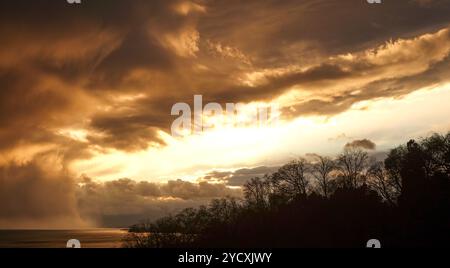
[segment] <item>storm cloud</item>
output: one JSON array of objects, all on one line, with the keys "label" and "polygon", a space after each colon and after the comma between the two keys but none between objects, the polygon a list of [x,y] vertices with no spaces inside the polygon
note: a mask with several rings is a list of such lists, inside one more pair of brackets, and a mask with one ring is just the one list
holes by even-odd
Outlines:
[{"label": "storm cloud", "polygon": [[[173,118],[170,114],[171,106],[180,102],[191,103],[195,94],[203,94],[205,102],[230,103],[247,103],[288,99],[280,103],[283,119],[288,120],[315,115],[330,117],[346,112],[358,103],[385,98],[401,98],[420,89],[450,82],[450,0],[414,0],[384,1],[382,5],[370,5],[364,0],[270,0],[266,1],[254,0],[133,0],[85,1],[80,5],[69,5],[65,0],[17,0],[0,2],[0,226],[13,226],[27,222],[41,226],[47,223],[72,222],[76,225],[90,224],[89,220],[121,224],[125,214],[133,219],[145,214],[156,217],[169,210],[203,203],[212,198],[239,195],[239,191],[228,186],[240,186],[252,177],[271,173],[272,168],[243,169],[231,172],[212,172],[196,183],[174,180],[164,184],[140,182],[126,179],[103,183],[87,179],[80,182],[69,168],[72,162],[110,151],[129,153],[167,146],[160,133],[169,133]],[[348,145],[372,149],[376,146],[368,140],[360,140]]]},{"label": "storm cloud", "polygon": [[214,171],[210,172],[203,177],[199,179],[200,181],[213,182],[219,182],[224,183],[229,186],[237,187],[242,186],[251,179],[257,177],[262,177],[265,175],[269,175],[276,172],[280,167],[271,167],[261,166],[259,167],[238,169],[234,171]]},{"label": "storm cloud", "polygon": [[[331,115],[344,112],[357,102],[384,97],[398,97],[428,85],[448,80],[450,41],[448,28],[450,9],[449,1],[390,1],[375,7],[359,0],[343,1],[235,1],[89,1],[76,7],[69,5],[64,1],[28,1],[20,0],[1,3],[0,30],[2,45],[0,56],[1,114],[0,123],[3,127],[0,149],[17,145],[18,141],[37,142],[54,142],[52,136],[61,128],[76,128],[86,130],[89,144],[129,151],[142,150],[153,144],[164,144],[158,134],[159,130],[168,132],[173,119],[169,113],[172,105],[178,102],[191,102],[193,94],[203,94],[206,100],[222,103],[270,100],[293,90],[313,94],[282,107],[285,117],[313,114]],[[31,129],[38,129],[41,134],[39,140],[29,134]]]},{"label": "storm cloud", "polygon": [[369,150],[375,150],[376,148],[376,144],[373,142],[367,139],[364,139],[360,140],[356,140],[346,144],[345,147],[346,149],[357,148]]},{"label": "storm cloud", "polygon": [[232,189],[223,184],[213,184],[206,182],[195,183],[179,180],[175,180],[164,183],[139,182],[129,179],[122,179],[101,183],[86,177],[76,178],[62,167],[60,159],[46,159],[47,156],[25,164],[12,163],[0,167],[0,228],[82,228],[99,226],[104,227],[127,227],[141,220],[153,220],[188,207],[195,207],[208,204],[211,199],[231,197],[240,198],[242,194],[241,189]]},{"label": "storm cloud", "polygon": [[[76,186],[75,182],[68,174],[61,170],[56,170],[52,167],[45,167],[40,161],[34,161],[26,164],[22,164],[12,163],[8,165],[0,167],[0,228],[76,228],[89,226],[89,223],[81,218],[77,208],[77,203],[75,192]],[[55,164],[55,160],[45,159],[46,163],[51,163]]]},{"label": "storm cloud", "polygon": [[88,178],[83,178],[77,189],[78,209],[81,215],[100,226],[108,226],[119,227],[128,226],[141,220],[153,220],[171,213],[175,213],[180,210],[189,207],[195,207],[208,204],[211,199],[224,198],[229,197],[240,198],[242,193],[240,189],[231,189],[222,184],[212,184],[205,182],[195,183],[179,180],[169,181],[165,183],[138,182],[130,179],[123,179],[102,183],[95,182]]}]

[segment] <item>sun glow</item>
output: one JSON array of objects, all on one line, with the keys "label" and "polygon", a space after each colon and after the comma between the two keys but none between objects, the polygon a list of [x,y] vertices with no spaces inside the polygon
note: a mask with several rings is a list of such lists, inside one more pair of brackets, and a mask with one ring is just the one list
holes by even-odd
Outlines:
[{"label": "sun glow", "polygon": [[[318,116],[300,117],[288,122],[280,121],[276,126],[228,127],[221,125],[203,133],[176,138],[164,132],[158,132],[161,138],[168,145],[157,148],[153,147],[143,151],[130,153],[113,150],[97,152],[92,159],[76,161],[72,166],[72,170],[103,180],[109,180],[125,177],[141,180],[162,181],[173,179],[183,179],[192,181],[210,171],[282,163],[287,160],[309,153],[334,154],[339,152],[350,139],[369,138],[377,142],[379,151],[400,143],[408,132],[416,137],[427,133],[420,132],[424,129],[436,131],[444,130],[450,126],[441,124],[450,114],[450,107],[441,100],[450,99],[450,84],[438,87],[420,90],[401,99],[382,99],[356,104],[348,111],[333,117]],[[421,109],[421,107],[434,107],[431,109]]]}]

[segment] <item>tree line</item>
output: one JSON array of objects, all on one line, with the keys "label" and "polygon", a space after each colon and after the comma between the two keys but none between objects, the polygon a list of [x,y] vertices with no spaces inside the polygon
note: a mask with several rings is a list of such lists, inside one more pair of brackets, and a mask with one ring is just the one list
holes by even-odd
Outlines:
[{"label": "tree line", "polygon": [[281,167],[275,173],[251,179],[243,187],[244,199],[227,198],[213,201],[207,206],[186,209],[175,215],[171,215],[153,222],[146,222],[132,226],[125,247],[164,248],[194,247],[246,248],[323,247],[363,247],[368,240],[375,238],[381,241],[386,247],[422,247],[443,246],[450,242],[450,132],[446,135],[435,134],[417,141],[413,140],[390,151],[384,161],[377,161],[371,158],[368,152],[356,147],[348,147],[335,158],[316,155],[310,159],[300,158]]}]

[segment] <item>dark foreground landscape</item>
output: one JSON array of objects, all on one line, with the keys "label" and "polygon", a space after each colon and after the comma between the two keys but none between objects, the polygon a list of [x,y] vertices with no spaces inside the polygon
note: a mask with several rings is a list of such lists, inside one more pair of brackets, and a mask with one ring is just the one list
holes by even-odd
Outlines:
[{"label": "dark foreground landscape", "polygon": [[182,247],[195,248],[248,248],[365,247],[368,239],[379,239],[384,247],[436,247],[448,245],[450,241],[450,133],[446,135],[436,134],[418,141],[411,140],[408,143],[391,150],[384,161],[378,162],[371,158],[369,154],[361,149],[349,147],[340,155],[334,159],[326,157],[316,156],[314,160],[299,159],[280,168],[276,173],[253,179],[244,186],[245,200],[229,199],[214,200],[209,206],[187,209],[178,214],[166,217],[154,222],[147,222],[135,225],[130,230],[126,247],[149,248],[178,248]]},{"label": "dark foreground landscape", "polygon": [[213,200],[209,206],[186,209],[175,215],[171,215],[153,222],[145,221],[128,229],[55,230],[0,230],[0,248],[64,248],[69,239],[80,239],[83,248],[306,248],[329,248],[365,247],[368,240],[377,239],[382,243],[382,247],[443,247],[450,244],[450,133],[446,135],[436,134],[418,141],[411,140],[406,144],[391,150],[384,161],[377,161],[365,151],[358,148],[348,147],[336,158],[316,156],[291,162],[283,166],[276,172],[260,178],[254,178],[245,184],[243,200],[231,198]]}]

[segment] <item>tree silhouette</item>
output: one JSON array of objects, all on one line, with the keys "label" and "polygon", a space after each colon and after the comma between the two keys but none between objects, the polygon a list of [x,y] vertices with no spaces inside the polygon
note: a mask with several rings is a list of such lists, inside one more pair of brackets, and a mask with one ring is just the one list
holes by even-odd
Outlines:
[{"label": "tree silhouette", "polygon": [[360,185],[364,184],[365,176],[364,172],[368,165],[369,156],[368,153],[358,148],[353,148],[345,148],[343,153],[338,156],[337,162],[337,166],[341,176],[342,181],[344,186],[350,188],[356,188]]},{"label": "tree silhouette", "polygon": [[[243,186],[244,200],[229,199],[213,200],[210,205],[194,209],[186,209],[175,215],[167,216],[152,223],[146,222],[131,227],[125,247],[161,247],[165,248],[178,247],[248,248],[307,247],[364,247],[369,239],[376,238],[382,241],[384,247],[430,247],[447,246],[450,242],[450,133],[446,135],[435,134],[419,141],[410,140],[407,144],[391,150],[384,162],[376,162],[369,165],[369,153],[356,148],[347,148],[335,160],[319,156],[312,164],[303,159],[288,163],[273,174],[269,174],[261,178],[253,178]],[[312,182],[317,182],[318,190],[314,190]]]},{"label": "tree silhouette", "polygon": [[385,168],[383,162],[376,162],[369,168],[368,175],[367,184],[373,189],[379,193],[382,198],[392,205],[396,205],[397,199],[401,192],[397,186],[398,186],[396,179],[391,177],[389,173]]},{"label": "tree silhouette", "polygon": [[307,177],[310,167],[307,161],[301,158],[301,159],[292,162],[283,166],[275,173],[271,177],[273,186],[275,190],[275,192],[283,196],[285,196],[291,199],[294,199],[306,196],[308,191],[309,181]]},{"label": "tree silhouette", "polygon": [[249,207],[259,210],[263,210],[269,208],[270,204],[271,188],[270,180],[266,177],[267,178],[261,178],[257,177],[252,179],[244,185],[244,193],[245,199]]},{"label": "tree silhouette", "polygon": [[312,164],[311,169],[311,173],[316,180],[319,186],[321,194],[326,198],[328,198],[332,190],[331,179],[332,173],[336,170],[336,165],[335,161],[328,157],[317,156],[317,162]]}]

